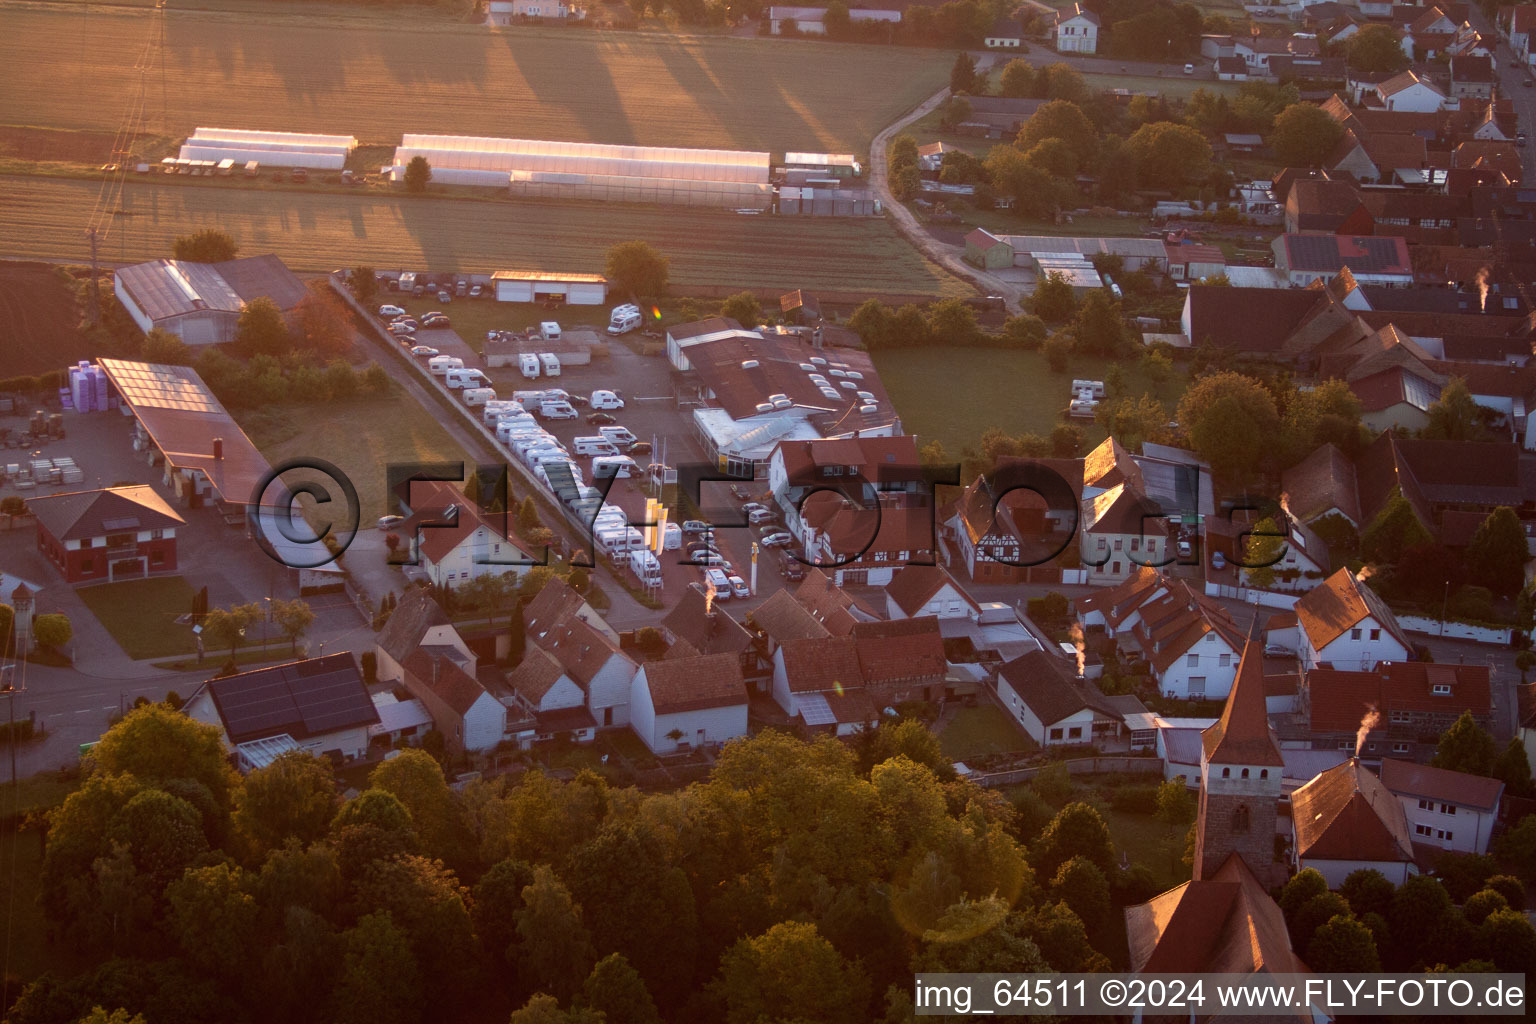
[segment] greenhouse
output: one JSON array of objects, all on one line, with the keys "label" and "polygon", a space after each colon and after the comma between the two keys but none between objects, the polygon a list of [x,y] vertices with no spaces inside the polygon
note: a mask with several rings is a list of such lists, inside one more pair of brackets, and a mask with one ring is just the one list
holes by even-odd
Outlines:
[{"label": "greenhouse", "polygon": [[187,140],[178,153],[181,159],[222,161],[227,159],[242,163],[253,161],[269,166],[341,169],[358,142],[353,137],[199,127]]},{"label": "greenhouse", "polygon": [[764,208],[771,204],[770,154],[760,152],[650,147],[453,136],[405,135],[396,153],[390,176],[399,181],[409,160],[421,155],[431,166],[434,183],[511,187],[512,195],[714,206]]}]

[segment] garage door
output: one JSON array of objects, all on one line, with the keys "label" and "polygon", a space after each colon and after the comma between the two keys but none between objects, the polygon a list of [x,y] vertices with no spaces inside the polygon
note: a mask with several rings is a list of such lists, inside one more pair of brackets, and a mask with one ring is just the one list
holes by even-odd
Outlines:
[{"label": "garage door", "polygon": [[533,288],[531,282],[523,281],[495,281],[497,300],[507,302],[529,302],[533,300]]},{"label": "garage door", "polygon": [[189,345],[212,344],[219,340],[216,334],[214,320],[205,316],[195,316],[181,319],[177,324],[181,328],[178,332],[183,341]]},{"label": "garage door", "polygon": [[601,305],[605,299],[605,285],[596,283],[573,283],[570,287],[567,300],[571,305]]}]

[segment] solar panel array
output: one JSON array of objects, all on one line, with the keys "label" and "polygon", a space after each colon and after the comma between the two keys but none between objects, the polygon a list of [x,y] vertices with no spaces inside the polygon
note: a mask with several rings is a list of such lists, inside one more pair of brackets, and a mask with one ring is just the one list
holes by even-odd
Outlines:
[{"label": "solar panel array", "polygon": [[142,408],[166,408],[197,412],[222,413],[222,407],[198,377],[192,377],[186,368],[160,364],[151,364],[103,358],[98,361],[108,373],[123,398],[132,406]]},{"label": "solar panel array", "polygon": [[826,699],[821,693],[802,694],[798,699],[801,716],[808,727],[820,726],[834,724],[837,720]]},{"label": "solar panel array", "polygon": [[378,716],[351,655],[341,654],[262,669],[213,681],[210,685],[226,729],[234,743],[284,732],[297,737],[317,735],[343,728],[376,722]]},{"label": "solar panel array", "polygon": [[1398,239],[1391,237],[1347,237],[1328,235],[1293,235],[1286,235],[1292,266],[1297,269],[1309,270],[1316,269],[1336,270],[1347,265],[1354,273],[1367,274],[1397,271],[1403,269]]}]

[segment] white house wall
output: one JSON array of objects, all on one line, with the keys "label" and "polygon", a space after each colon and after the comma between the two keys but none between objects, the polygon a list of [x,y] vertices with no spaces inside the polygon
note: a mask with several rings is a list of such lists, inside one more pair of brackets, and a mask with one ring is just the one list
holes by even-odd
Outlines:
[{"label": "white house wall", "polygon": [[634,663],[620,653],[612,654],[600,671],[594,675],[587,687],[588,708],[600,727],[615,727],[629,725],[633,681],[637,673]]}]

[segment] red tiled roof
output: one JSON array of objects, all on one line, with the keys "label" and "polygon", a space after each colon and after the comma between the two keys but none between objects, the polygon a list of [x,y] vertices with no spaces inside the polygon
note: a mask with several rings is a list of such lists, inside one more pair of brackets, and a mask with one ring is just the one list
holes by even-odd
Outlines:
[{"label": "red tiled roof", "polygon": [[886,594],[909,617],[923,608],[946,584],[950,585],[971,608],[977,608],[976,603],[947,570],[939,566],[908,565],[896,572],[885,589]]},{"label": "red tiled roof", "polygon": [[1302,860],[1311,859],[1401,863],[1414,861],[1411,839],[1402,806],[1375,775],[1364,769],[1354,758],[1320,774],[1292,793],[1292,813],[1298,852]]},{"label": "red tiled roof", "polygon": [[786,640],[781,648],[789,691],[796,693],[821,692],[849,689],[863,685],[863,675],[859,662],[856,642],[852,636]]},{"label": "red tiled roof", "polygon": [[[1453,715],[1468,709],[1475,717],[1486,718],[1491,712],[1490,672],[1486,665],[1442,665],[1418,662],[1383,662],[1370,672],[1314,668],[1309,673],[1311,730],[1315,734],[1354,732],[1371,707],[1389,718],[1392,711]],[[1434,685],[1450,685],[1451,694],[1434,694]]]},{"label": "red tiled roof", "polygon": [[1261,642],[1249,641],[1244,648],[1238,670],[1220,719],[1201,733],[1205,759],[1212,763],[1270,766],[1283,766],[1283,761],[1267,713]]},{"label": "red tiled roof", "polygon": [[[1439,398],[1440,386],[1419,376],[1402,366],[1385,369],[1351,381],[1349,385],[1350,390],[1360,399],[1364,412],[1380,412],[1400,404],[1410,404],[1422,411]],[[1417,384],[1416,388],[1410,392],[1410,384]]]},{"label": "red tiled roof", "polygon": [[780,442],[778,448],[790,486],[809,486],[827,482],[821,471],[825,467],[854,467],[855,473],[840,473],[830,482],[841,486],[853,480],[873,483],[895,483],[923,479],[914,438],[909,435],[789,441]]},{"label": "red tiled roof", "polygon": [[1383,757],[1380,770],[1381,782],[1394,794],[1429,798],[1462,805],[1489,812],[1497,811],[1505,784],[1499,780],[1446,769]]},{"label": "red tiled roof", "polygon": [[520,665],[507,677],[507,686],[526,700],[536,709],[547,694],[564,675],[564,670],[553,657],[538,647],[529,647]]},{"label": "red tiled roof", "polygon": [[1282,477],[1282,488],[1287,509],[1304,523],[1335,507],[1357,524],[1361,521],[1354,466],[1339,448],[1330,443],[1321,446],[1296,465],[1285,471]]},{"label": "red tiled roof", "polygon": [[1314,649],[1320,651],[1368,617],[1373,618],[1409,651],[1413,645],[1402,632],[1391,612],[1377,594],[1358,580],[1348,569],[1340,569],[1322,583],[1307,592],[1295,605],[1299,625],[1305,632]]},{"label": "red tiled roof", "polygon": [[58,541],[91,539],[118,533],[179,527],[186,522],[150,485],[136,485],[32,497],[27,500],[27,507],[46,531]]},{"label": "red tiled roof", "polygon": [[466,672],[452,659],[436,656],[423,649],[418,649],[402,662],[402,668],[417,680],[428,691],[461,716],[469,710],[479,698],[489,693],[480,682]]},{"label": "red tiled roof", "polygon": [[828,630],[786,589],[778,589],[760,605],[748,613],[748,622],[776,643],[782,644],[790,640],[829,636]]},{"label": "red tiled roof", "polygon": [[794,597],[831,635],[840,636],[849,634],[858,620],[848,609],[853,605],[852,599],[832,582],[830,578],[818,568],[812,567],[807,571],[805,579],[795,591]]},{"label": "red tiled roof", "polygon": [[712,708],[746,705],[748,698],[738,658],[728,653],[646,663],[644,667],[645,683],[651,696],[655,713],[660,715]]},{"label": "red tiled roof", "polygon": [[938,620],[933,615],[885,622],[858,622],[853,625],[852,635],[856,643],[862,677],[866,684],[924,678],[943,678],[947,668]]}]

